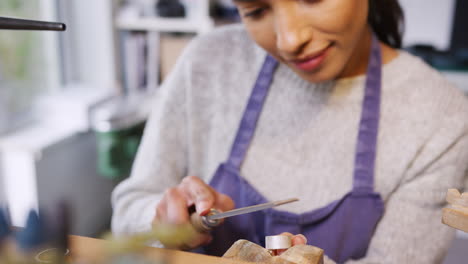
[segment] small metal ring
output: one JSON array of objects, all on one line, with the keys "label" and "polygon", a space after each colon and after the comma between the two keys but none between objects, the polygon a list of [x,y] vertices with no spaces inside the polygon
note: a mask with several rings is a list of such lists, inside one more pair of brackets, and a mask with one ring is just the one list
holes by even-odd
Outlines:
[{"label": "small metal ring", "polygon": [[[35,260],[40,263],[53,263],[52,261],[48,261],[44,260],[41,259],[41,255],[42,255],[50,251],[57,250],[57,251],[60,249],[56,248],[48,248],[50,249],[46,249],[40,252],[35,256]],[[68,250],[67,248],[66,250],[63,254],[63,256],[67,256],[70,252],[69,248]]]},{"label": "small metal ring", "polygon": [[278,235],[274,236],[266,236],[265,241],[265,248],[269,250],[286,249],[290,248],[291,246],[291,237],[284,235]]},{"label": "small metal ring", "polygon": [[216,215],[217,214],[221,213],[221,211],[213,208],[211,208],[208,214],[203,217],[203,224],[207,226],[209,228],[217,227],[220,223],[222,221],[221,219],[209,220],[208,219],[206,216]]}]

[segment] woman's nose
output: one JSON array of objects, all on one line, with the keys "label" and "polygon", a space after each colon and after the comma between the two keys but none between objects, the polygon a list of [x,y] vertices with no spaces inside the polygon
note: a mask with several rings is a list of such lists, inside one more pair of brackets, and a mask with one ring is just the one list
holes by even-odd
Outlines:
[{"label": "woman's nose", "polygon": [[296,6],[291,6],[283,8],[278,8],[275,14],[275,24],[276,42],[277,48],[280,52],[288,54],[296,54],[300,53],[306,44],[310,41],[311,37],[311,29],[305,25],[303,20],[299,14]]}]

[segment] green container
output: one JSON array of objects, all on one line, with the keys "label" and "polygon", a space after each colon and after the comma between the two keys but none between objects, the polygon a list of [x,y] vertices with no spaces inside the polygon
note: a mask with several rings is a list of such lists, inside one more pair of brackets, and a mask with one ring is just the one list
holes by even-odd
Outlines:
[{"label": "green container", "polygon": [[92,117],[93,127],[96,134],[98,159],[97,162],[97,169],[99,174],[107,178],[114,180],[121,180],[127,177],[130,173],[132,165],[138,149],[148,114],[147,108],[145,108],[146,103],[142,103],[143,97],[121,97],[112,100],[100,106],[93,111]]}]

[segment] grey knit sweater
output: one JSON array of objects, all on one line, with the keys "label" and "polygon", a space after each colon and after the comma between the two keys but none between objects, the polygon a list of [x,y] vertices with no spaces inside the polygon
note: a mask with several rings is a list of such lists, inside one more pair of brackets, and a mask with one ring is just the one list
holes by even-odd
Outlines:
[{"label": "grey knit sweater", "polygon": [[[455,232],[441,223],[441,210],[445,204],[445,194],[448,188],[463,188],[464,175],[468,165],[468,105],[465,96],[419,59],[401,51],[398,57],[383,67],[382,101],[375,175],[375,188],[385,201],[385,213],[378,225],[365,258],[348,263],[435,263],[441,262]],[[198,38],[189,45],[158,93],[131,176],[114,190],[112,199],[114,211],[112,226],[114,233],[121,235],[149,230],[156,206],[165,189],[177,185],[186,175],[196,175],[209,182],[219,164],[226,159],[250,92],[266,53],[252,41],[240,25],[225,27]],[[242,175],[268,200],[278,200],[290,197],[299,197],[301,201],[281,208],[294,213],[300,213],[318,208],[338,199],[351,190],[354,155],[364,87],[365,76],[338,80],[318,84],[304,81],[285,65],[280,65],[275,74],[253,141],[241,170]]]}]

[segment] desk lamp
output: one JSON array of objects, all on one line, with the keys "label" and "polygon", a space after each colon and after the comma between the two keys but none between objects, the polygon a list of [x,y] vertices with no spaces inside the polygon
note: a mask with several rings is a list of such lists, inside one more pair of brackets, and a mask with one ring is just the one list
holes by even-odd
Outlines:
[{"label": "desk lamp", "polygon": [[32,30],[55,31],[65,31],[67,26],[63,23],[51,22],[31,20],[4,17],[0,17],[0,30]]}]

